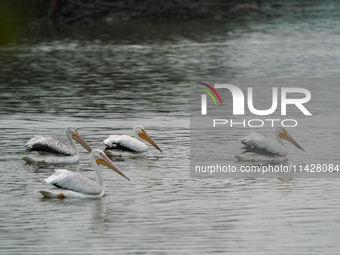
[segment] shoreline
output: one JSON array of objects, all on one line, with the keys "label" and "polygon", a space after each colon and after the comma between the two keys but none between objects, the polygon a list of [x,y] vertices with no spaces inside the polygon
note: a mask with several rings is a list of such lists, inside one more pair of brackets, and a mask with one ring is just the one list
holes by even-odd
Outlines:
[{"label": "shoreline", "polygon": [[97,23],[111,25],[133,21],[143,21],[147,20],[152,21],[184,21],[204,19],[230,19],[235,20],[247,18],[250,16],[271,17],[270,9],[276,9],[282,5],[278,4],[269,4],[263,5],[260,0],[256,1],[245,2],[231,1],[227,3],[220,1],[215,2],[201,1],[187,1],[183,2],[175,1],[159,2],[151,0],[141,1],[128,0],[123,3],[115,1],[84,2],[53,0],[42,1],[36,9],[37,11],[34,20],[41,23],[52,22],[62,25],[85,24],[92,24]]}]

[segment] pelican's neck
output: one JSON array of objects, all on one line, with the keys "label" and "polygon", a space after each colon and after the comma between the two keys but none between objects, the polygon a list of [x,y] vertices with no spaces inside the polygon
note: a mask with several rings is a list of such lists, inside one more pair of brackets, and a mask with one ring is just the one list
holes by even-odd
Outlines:
[{"label": "pelican's neck", "polygon": [[276,130],[275,128],[275,137],[277,142],[283,146],[284,146],[283,139],[279,137],[279,132],[281,131],[277,128]]},{"label": "pelican's neck", "polygon": [[94,158],[92,158],[92,166],[94,170],[97,177],[98,183],[102,188],[103,186],[103,192],[104,190],[104,182],[102,173],[100,169],[99,164],[98,166]]},{"label": "pelican's neck", "polygon": [[79,156],[79,152],[76,146],[75,142],[72,138],[70,133],[66,131],[65,135],[67,140],[69,144],[72,148],[74,152],[74,156],[75,155]]},{"label": "pelican's neck", "polygon": [[138,130],[137,132],[136,126],[133,130],[134,136],[136,139],[144,143],[144,141],[138,134]]}]

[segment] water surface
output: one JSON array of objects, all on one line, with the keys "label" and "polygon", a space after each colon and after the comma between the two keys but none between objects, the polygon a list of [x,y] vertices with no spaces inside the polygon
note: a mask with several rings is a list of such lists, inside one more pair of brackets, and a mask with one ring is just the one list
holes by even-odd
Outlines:
[{"label": "water surface", "polygon": [[[2,152],[0,156],[1,203],[0,218],[0,252],[6,254],[167,254],[171,253],[190,254],[196,253],[265,254],[336,254],[339,249],[340,200],[338,196],[340,190],[337,179],[295,179],[284,181],[276,179],[237,179],[217,180],[191,179],[189,172],[189,77],[221,78],[226,77],[246,78],[267,77],[337,77],[340,73],[340,30],[337,4],[328,4],[299,8],[291,8],[286,14],[275,18],[250,20],[235,24],[222,21],[204,21],[183,23],[126,25],[112,29],[67,29],[62,33],[43,33],[27,39],[25,44],[0,48],[0,119]],[[135,124],[142,124],[164,152],[163,155],[151,147],[146,158],[121,160],[116,163],[132,181],[127,181],[109,169],[103,170],[107,191],[105,197],[96,200],[44,199],[33,191],[44,187],[42,181],[53,173],[55,168],[67,168],[94,178],[87,152],[82,148],[79,164],[58,166],[50,165],[27,165],[20,158],[25,154],[23,144],[35,134],[47,134],[62,138],[65,126],[74,125],[93,148],[103,148],[102,140],[114,133],[131,134]],[[311,129],[311,133],[318,136],[321,142],[325,132]],[[317,147],[310,152],[317,156]],[[330,132],[338,133],[335,127]]]}]

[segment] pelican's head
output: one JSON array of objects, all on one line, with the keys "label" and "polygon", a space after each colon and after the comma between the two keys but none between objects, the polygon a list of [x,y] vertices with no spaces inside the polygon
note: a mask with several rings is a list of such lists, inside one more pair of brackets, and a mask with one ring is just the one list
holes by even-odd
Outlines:
[{"label": "pelican's head", "polygon": [[282,139],[286,140],[293,144],[294,145],[298,148],[304,151],[305,151],[293,138],[289,135],[285,128],[281,127],[277,127],[275,130],[275,134]]},{"label": "pelican's head", "polygon": [[70,137],[74,140],[81,144],[87,151],[91,153],[92,149],[90,147],[81,136],[78,132],[76,128],[74,127],[67,127],[65,130],[66,137]]},{"label": "pelican's head", "polygon": [[102,165],[107,167],[113,170],[125,178],[130,181],[130,179],[125,176],[120,170],[117,165],[114,164],[106,155],[103,151],[96,149],[91,152],[91,157],[94,162],[98,165]]},{"label": "pelican's head", "polygon": [[146,132],[144,128],[140,125],[136,125],[138,126],[135,126],[133,130],[135,137],[140,138],[148,142],[161,152],[163,151],[157,146],[157,145]]}]

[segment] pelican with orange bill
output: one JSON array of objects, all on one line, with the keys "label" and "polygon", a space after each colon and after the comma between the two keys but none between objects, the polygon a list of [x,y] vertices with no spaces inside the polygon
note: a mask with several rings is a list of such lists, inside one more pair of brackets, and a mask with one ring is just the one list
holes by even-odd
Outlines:
[{"label": "pelican with orange bill", "polygon": [[268,161],[275,162],[284,161],[288,159],[287,155],[288,151],[283,142],[285,140],[291,143],[301,150],[305,151],[292,137],[285,128],[281,127],[277,127],[275,130],[275,136],[276,140],[271,139],[264,136],[255,132],[251,132],[251,135],[243,138],[239,139],[244,146],[243,148],[244,150],[242,155],[237,155],[234,157],[242,161]]},{"label": "pelican with orange bill", "polygon": [[153,146],[162,153],[163,152],[148,134],[145,130],[140,124],[134,127],[133,131],[135,138],[127,135],[111,135],[102,142],[106,147],[104,151],[107,155],[112,155],[112,151],[119,153],[124,152],[139,153],[148,152],[148,146],[143,142],[147,142]]},{"label": "pelican with orange bill", "polygon": [[75,127],[69,127],[65,128],[65,136],[68,142],[68,143],[48,135],[36,135],[32,138],[25,144],[26,152],[38,152],[38,155],[34,156],[26,155],[22,159],[28,163],[75,163],[79,161],[79,152],[76,146],[75,141],[82,145],[88,152],[92,151],[90,147],[82,137],[79,133]]},{"label": "pelican with orange bill", "polygon": [[40,193],[45,197],[52,198],[99,198],[105,195],[105,189],[103,176],[101,171],[98,165],[102,165],[108,168],[113,170],[120,175],[130,181],[130,179],[124,175],[117,165],[116,165],[107,157],[103,151],[95,149],[91,152],[90,159],[94,170],[97,177],[97,182],[77,172],[67,170],[63,169],[56,169],[54,174],[44,180],[44,183],[53,185],[57,188],[46,190],[35,190]]}]

